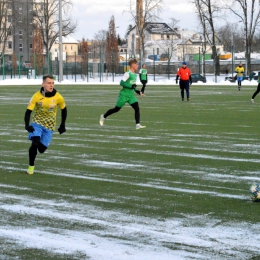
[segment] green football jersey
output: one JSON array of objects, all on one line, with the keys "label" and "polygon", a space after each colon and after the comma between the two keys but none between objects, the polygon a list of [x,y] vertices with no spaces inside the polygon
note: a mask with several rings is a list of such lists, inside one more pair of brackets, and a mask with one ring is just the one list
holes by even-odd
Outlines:
[{"label": "green football jersey", "polygon": [[143,67],[140,71],[141,77],[140,76],[141,80],[147,80],[147,69],[143,69]]},{"label": "green football jersey", "polygon": [[125,73],[122,80],[121,79],[120,84],[123,88],[123,90],[128,91],[129,91],[133,92],[134,90],[132,89],[132,85],[136,84],[137,77],[136,73],[134,73],[129,70],[130,71],[125,72]]}]

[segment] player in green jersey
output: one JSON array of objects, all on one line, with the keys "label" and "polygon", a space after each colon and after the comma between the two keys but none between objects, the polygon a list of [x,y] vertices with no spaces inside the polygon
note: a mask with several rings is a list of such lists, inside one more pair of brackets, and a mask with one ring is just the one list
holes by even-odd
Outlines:
[{"label": "player in green jersey", "polygon": [[[41,90],[35,93],[30,100],[26,110],[24,119],[25,123],[25,128],[29,133],[28,139],[32,141],[31,145],[29,149],[29,166],[27,172],[29,174],[34,174],[34,163],[38,152],[40,153],[44,153],[48,147],[51,141],[53,132],[55,130],[56,122],[56,117],[58,106],[61,110],[61,123],[58,129],[60,135],[66,131],[65,124],[66,119],[67,115],[67,110],[66,105],[64,99],[54,88],[54,79],[52,75],[47,75],[43,77],[42,87]],[[35,111],[32,122],[30,125],[30,115],[35,108]]]},{"label": "player in green jersey", "polygon": [[114,108],[108,110],[105,114],[100,116],[100,120],[99,122],[100,126],[103,126],[106,118],[111,115],[118,112],[126,103],[129,103],[135,111],[135,115],[136,127],[137,131],[139,129],[146,128],[140,124],[140,111],[138,101],[134,94],[135,93],[139,94],[140,96],[144,96],[144,94],[138,90],[136,90],[137,85],[136,84],[137,75],[136,75],[135,71],[137,71],[138,67],[138,63],[136,59],[130,59],[128,63],[130,68],[129,71],[125,72],[123,78],[120,82],[120,85],[123,87],[119,94],[119,96],[117,100],[116,105]]},{"label": "player in green jersey", "polygon": [[254,103],[254,99],[256,96],[260,91],[260,71],[258,74],[258,84],[257,89],[254,93],[251,99],[251,103]]},{"label": "player in green jersey", "polygon": [[143,86],[141,90],[141,91],[144,95],[145,88],[148,81],[147,72],[146,64],[143,64],[142,67],[139,72],[139,77],[141,82]]}]

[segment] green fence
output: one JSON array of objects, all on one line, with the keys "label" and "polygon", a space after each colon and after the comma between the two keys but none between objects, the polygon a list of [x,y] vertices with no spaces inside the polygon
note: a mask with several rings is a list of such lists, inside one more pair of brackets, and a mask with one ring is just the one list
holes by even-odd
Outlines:
[{"label": "green fence", "polygon": [[[123,75],[125,71],[129,69],[128,62],[130,57],[134,57],[134,55],[123,54],[125,58],[120,60],[118,64],[113,63],[108,66],[105,61],[105,54],[101,48],[92,53],[88,53],[84,60],[86,61],[77,62],[82,58],[75,55],[67,58],[63,63],[63,79],[78,81],[84,80],[84,81],[88,82],[93,80],[103,82],[109,77],[109,81],[115,81],[116,76]],[[50,74],[55,76],[59,82],[59,61],[56,57],[53,61],[51,53],[48,55],[39,55],[35,54],[31,55],[30,61],[23,61],[20,54],[14,55],[4,55],[0,56],[0,80],[23,78],[33,79],[42,78],[43,75]],[[150,80],[156,81],[157,78],[174,79],[178,70],[181,66],[182,61],[171,62],[168,60],[150,60],[145,60]],[[214,73],[214,64],[213,60],[208,60],[202,65],[201,56],[197,56],[199,60],[188,60],[187,64],[193,73],[201,73],[204,71],[208,74]],[[231,61],[223,61],[220,65],[220,72],[223,73],[227,71],[231,71]],[[260,70],[260,61],[252,65],[253,70]],[[140,69],[144,59],[139,59],[142,55],[138,55],[137,57]],[[122,53],[117,53],[121,56],[122,56]],[[154,49],[152,53],[156,53]],[[149,55],[154,57],[157,55]]]}]

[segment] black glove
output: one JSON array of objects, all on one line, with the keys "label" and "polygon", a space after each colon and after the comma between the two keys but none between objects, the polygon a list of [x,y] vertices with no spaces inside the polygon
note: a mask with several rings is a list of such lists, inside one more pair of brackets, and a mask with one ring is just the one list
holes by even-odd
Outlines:
[{"label": "black glove", "polygon": [[65,124],[61,124],[59,128],[58,127],[58,132],[61,134],[65,132],[66,132]]},{"label": "black glove", "polygon": [[178,80],[176,78],[176,84],[178,84]]},{"label": "black glove", "polygon": [[141,91],[137,90],[135,90],[135,94],[136,93],[139,95],[141,95]]},{"label": "black glove", "polygon": [[134,84],[132,85],[132,89],[134,89],[138,86],[135,84]]},{"label": "black glove", "polygon": [[192,81],[190,81],[190,85],[192,85]]},{"label": "black glove", "polygon": [[34,130],[35,130],[33,126],[26,126],[25,129],[30,133],[34,132]]}]

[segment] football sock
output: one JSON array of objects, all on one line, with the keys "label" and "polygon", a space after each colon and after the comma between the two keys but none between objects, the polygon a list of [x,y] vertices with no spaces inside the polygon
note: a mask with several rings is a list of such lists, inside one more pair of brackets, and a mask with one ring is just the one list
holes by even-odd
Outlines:
[{"label": "football sock", "polygon": [[136,124],[139,124],[140,122],[140,111],[139,107],[138,102],[134,102],[136,103],[131,104],[132,107],[135,111],[135,118]]},{"label": "football sock", "polygon": [[32,144],[30,148],[29,149],[29,164],[30,166],[34,166],[35,159],[37,155],[37,148],[38,148],[37,146]]},{"label": "football sock", "polygon": [[116,107],[113,108],[108,110],[104,115],[103,117],[106,118],[112,114],[117,113],[121,108],[116,106]]}]

